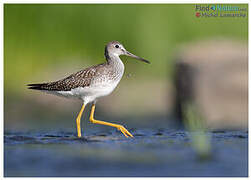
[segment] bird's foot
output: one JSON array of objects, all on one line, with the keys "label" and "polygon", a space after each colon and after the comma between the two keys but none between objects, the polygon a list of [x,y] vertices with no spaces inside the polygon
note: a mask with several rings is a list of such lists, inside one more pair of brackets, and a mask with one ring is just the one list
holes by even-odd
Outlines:
[{"label": "bird's foot", "polygon": [[77,137],[80,138],[81,138],[81,133],[78,132],[78,133]]},{"label": "bird's foot", "polygon": [[122,125],[118,125],[117,129],[123,133],[125,137],[129,138],[128,137],[128,136],[133,137],[133,135],[123,126]]}]

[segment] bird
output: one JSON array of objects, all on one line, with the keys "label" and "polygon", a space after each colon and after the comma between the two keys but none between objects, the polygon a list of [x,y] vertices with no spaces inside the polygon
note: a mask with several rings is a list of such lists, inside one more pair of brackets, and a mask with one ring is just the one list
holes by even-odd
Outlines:
[{"label": "bird", "polygon": [[105,50],[104,57],[105,55],[106,62],[86,68],[57,81],[50,82],[44,83],[31,84],[27,84],[28,88],[29,89],[42,91],[51,94],[65,97],[69,98],[73,98],[82,100],[82,106],[78,114],[76,119],[77,137],[81,139],[81,120],[82,114],[87,104],[91,103],[91,111],[89,119],[91,123],[104,125],[114,127],[118,129],[126,138],[134,136],[122,125],[94,119],[95,106],[98,99],[105,96],[110,95],[117,86],[123,76],[125,67],[120,57],[123,55],[131,57],[149,64],[151,63],[149,61],[133,54],[126,50],[124,46],[120,42],[116,41],[112,41],[105,45]]}]

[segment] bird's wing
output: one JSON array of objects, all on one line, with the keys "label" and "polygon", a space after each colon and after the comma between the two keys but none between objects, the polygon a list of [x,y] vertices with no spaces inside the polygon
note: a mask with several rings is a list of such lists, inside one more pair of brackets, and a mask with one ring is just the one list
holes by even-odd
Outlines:
[{"label": "bird's wing", "polygon": [[65,78],[54,82],[45,83],[35,84],[28,84],[29,87],[27,88],[32,89],[39,90],[58,91],[69,91],[72,89],[80,87],[89,87],[93,79],[97,73],[99,68],[104,66],[106,64],[100,64],[98,65],[97,65],[84,69]]}]

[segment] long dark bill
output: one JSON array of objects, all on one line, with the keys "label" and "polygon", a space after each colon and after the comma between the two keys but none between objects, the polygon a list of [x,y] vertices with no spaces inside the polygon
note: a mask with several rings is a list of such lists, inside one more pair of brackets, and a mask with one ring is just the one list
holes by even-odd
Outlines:
[{"label": "long dark bill", "polygon": [[127,51],[126,50],[126,55],[139,60],[149,64],[151,63],[149,61],[135,55]]}]

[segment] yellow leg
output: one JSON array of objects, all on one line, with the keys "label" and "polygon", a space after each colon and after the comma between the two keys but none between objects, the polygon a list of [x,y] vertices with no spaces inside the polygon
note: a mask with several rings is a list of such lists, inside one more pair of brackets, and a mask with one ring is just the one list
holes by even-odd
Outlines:
[{"label": "yellow leg", "polygon": [[84,111],[85,105],[83,104],[81,109],[77,117],[76,121],[77,129],[78,136],[80,139],[81,135],[81,124],[80,124],[83,111]]},{"label": "yellow leg", "polygon": [[134,136],[125,128],[121,125],[117,124],[115,124],[111,123],[98,120],[95,120],[94,117],[95,108],[95,104],[93,104],[91,109],[90,120],[92,123],[100,124],[110,126],[115,127],[123,133],[127,138],[129,136],[132,137]]}]

